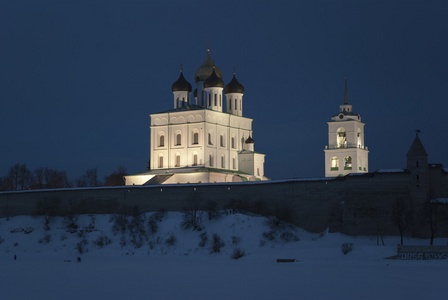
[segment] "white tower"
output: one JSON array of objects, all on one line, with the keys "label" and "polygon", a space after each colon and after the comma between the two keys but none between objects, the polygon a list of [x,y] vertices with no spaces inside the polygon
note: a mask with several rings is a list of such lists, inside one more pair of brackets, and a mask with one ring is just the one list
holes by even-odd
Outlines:
[{"label": "white tower", "polygon": [[216,76],[222,79],[222,73],[220,69],[216,66],[211,58],[210,53],[210,49],[207,49],[207,54],[205,59],[201,66],[197,70],[195,74],[195,80],[197,84],[197,87],[194,92],[194,96],[196,101],[196,104],[200,106],[207,107],[206,98],[204,87],[204,81],[209,78],[212,74],[214,69]]},{"label": "white tower", "polygon": [[190,83],[184,78],[183,74],[182,67],[181,68],[180,75],[176,82],[173,83],[172,88],[173,93],[174,97],[174,109],[184,107],[190,104],[190,96],[192,89],[192,87]]},{"label": "white tower", "polygon": [[344,104],[340,106],[340,110],[339,114],[332,117],[328,124],[328,146],[325,147],[325,177],[333,177],[346,175],[350,173],[368,173],[368,150],[364,143],[364,123],[361,122],[361,115],[352,113],[352,105],[348,104],[347,97],[347,76],[345,76],[345,95]]},{"label": "white tower", "polygon": [[242,116],[242,99],[245,89],[244,91],[244,86],[237,81],[234,71],[234,73],[233,77],[230,83],[225,86],[224,92],[226,96],[227,112],[238,116]]}]

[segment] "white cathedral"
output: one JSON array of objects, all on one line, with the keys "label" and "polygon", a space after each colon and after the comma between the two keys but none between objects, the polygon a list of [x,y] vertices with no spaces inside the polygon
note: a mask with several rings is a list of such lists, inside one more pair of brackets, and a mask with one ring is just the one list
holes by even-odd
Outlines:
[{"label": "white cathedral", "polygon": [[194,101],[191,97],[192,85],[184,78],[182,68],[179,77],[172,85],[174,108],[170,110],[150,115],[150,171],[139,174],[125,176],[126,185],[178,184],[192,183],[229,182],[268,180],[264,175],[264,165],[265,155],[254,151],[254,144],[252,126],[252,119],[243,116],[243,101],[244,87],[237,80],[234,73],[232,80],[224,87],[223,75],[219,68],[213,62],[208,48],[205,60],[195,73],[195,79],[197,87],[194,91]]},{"label": "white cathedral", "polygon": [[353,113],[352,105],[348,104],[347,95],[347,77],[345,77],[345,95],[344,104],[340,106],[340,110],[338,114],[332,117],[328,124],[328,144],[325,148],[325,177],[330,177],[343,176],[352,173],[368,173],[368,149],[364,143],[364,123],[361,122],[361,115]]}]

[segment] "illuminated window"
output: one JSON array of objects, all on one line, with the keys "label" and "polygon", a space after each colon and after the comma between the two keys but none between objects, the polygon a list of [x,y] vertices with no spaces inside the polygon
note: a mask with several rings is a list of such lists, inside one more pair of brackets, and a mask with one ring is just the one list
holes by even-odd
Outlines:
[{"label": "illuminated window", "polygon": [[159,139],[159,147],[164,147],[164,135],[161,135]]},{"label": "illuminated window", "polygon": [[198,137],[199,135],[196,131],[193,135],[193,144],[198,144]]},{"label": "illuminated window", "polygon": [[176,156],[176,162],[175,167],[180,167],[180,156],[178,153]]},{"label": "illuminated window", "polygon": [[334,171],[339,169],[339,161],[337,157],[332,157],[331,160],[331,170]]},{"label": "illuminated window", "polygon": [[346,134],[345,128],[339,128],[337,131],[337,148],[346,148],[347,145]]},{"label": "illuminated window", "polygon": [[181,134],[177,134],[176,137],[176,145],[181,145]]},{"label": "illuminated window", "polygon": [[352,158],[350,156],[346,156],[348,157],[345,157],[345,161],[344,170],[351,170],[352,168]]},{"label": "illuminated window", "polygon": [[361,135],[361,131],[362,130],[358,129],[357,134],[357,140],[358,148],[361,148],[362,146]]}]

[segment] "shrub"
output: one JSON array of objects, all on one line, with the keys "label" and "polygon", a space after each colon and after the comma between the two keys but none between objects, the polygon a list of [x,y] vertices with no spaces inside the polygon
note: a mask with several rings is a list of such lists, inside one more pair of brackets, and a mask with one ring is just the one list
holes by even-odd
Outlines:
[{"label": "shrub", "polygon": [[79,241],[76,245],[76,250],[77,250],[79,254],[87,253],[88,251],[87,246],[86,248],[87,243],[87,239],[84,238],[83,240]]},{"label": "shrub", "polygon": [[207,243],[208,239],[207,232],[202,232],[200,235],[201,240],[199,244],[200,247],[205,247]]},{"label": "shrub", "polygon": [[347,242],[342,244],[341,249],[344,255],[348,254],[348,253],[352,252],[353,248],[353,243],[347,243]]},{"label": "shrub", "polygon": [[275,240],[276,236],[276,233],[273,231],[269,231],[271,232],[265,232],[263,233],[263,237],[264,237],[269,240],[271,241]]},{"label": "shrub", "polygon": [[111,244],[112,241],[105,235],[101,235],[92,243],[95,245],[99,247],[100,248],[102,248],[107,245]]},{"label": "shrub", "polygon": [[238,259],[244,256],[245,256],[245,251],[239,248],[235,248],[231,256],[232,259]]},{"label": "shrub", "polygon": [[166,216],[166,212],[165,210],[162,210],[158,211],[152,214],[150,218],[151,219],[155,220],[157,222],[161,222],[164,218]]},{"label": "shrub", "polygon": [[169,246],[173,246],[176,242],[176,239],[174,235],[171,235],[165,242],[165,244]]},{"label": "shrub", "polygon": [[127,226],[128,222],[128,218],[126,215],[122,214],[116,214],[112,216],[111,221],[113,222],[112,231],[114,234],[115,235],[119,232],[125,233],[126,231]]},{"label": "shrub", "polygon": [[50,234],[46,234],[43,238],[39,240],[39,243],[44,244],[48,244],[51,240],[51,236]]},{"label": "shrub", "polygon": [[212,249],[212,253],[219,253],[221,249],[221,248],[225,246],[225,244],[221,239],[219,235],[215,234],[213,234],[213,240]]},{"label": "shrub", "polygon": [[126,246],[126,238],[123,234],[120,239],[120,246],[122,247]]},{"label": "shrub", "polygon": [[158,224],[156,220],[157,219],[151,218],[150,218],[148,222],[148,226],[149,232],[153,235],[157,233],[158,229]]},{"label": "shrub", "polygon": [[77,224],[78,216],[74,214],[66,214],[68,215],[64,216],[64,222],[66,226],[67,232],[71,233],[75,233],[77,230],[78,226]]},{"label": "shrub", "polygon": [[239,245],[239,244],[241,241],[241,237],[233,236],[231,237],[232,241],[232,245]]},{"label": "shrub", "polygon": [[292,233],[293,232],[285,231],[287,232],[283,232],[280,236],[280,239],[286,242],[293,241],[298,241],[300,240],[299,237]]}]

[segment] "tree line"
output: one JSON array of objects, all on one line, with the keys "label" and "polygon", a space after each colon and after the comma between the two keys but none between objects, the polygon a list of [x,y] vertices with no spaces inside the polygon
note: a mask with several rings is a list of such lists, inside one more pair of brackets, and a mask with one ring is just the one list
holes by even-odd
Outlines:
[{"label": "tree line", "polygon": [[124,178],[126,174],[126,168],[122,166],[119,167],[109,175],[105,176],[104,181],[99,180],[97,174],[97,168],[88,169],[81,177],[76,179],[73,184],[69,179],[65,171],[56,170],[46,167],[40,167],[32,171],[27,168],[25,164],[19,164],[19,163],[12,166],[6,176],[0,178],[0,191],[17,191],[26,190],[49,189],[67,188],[76,187],[118,186],[125,185]]}]

